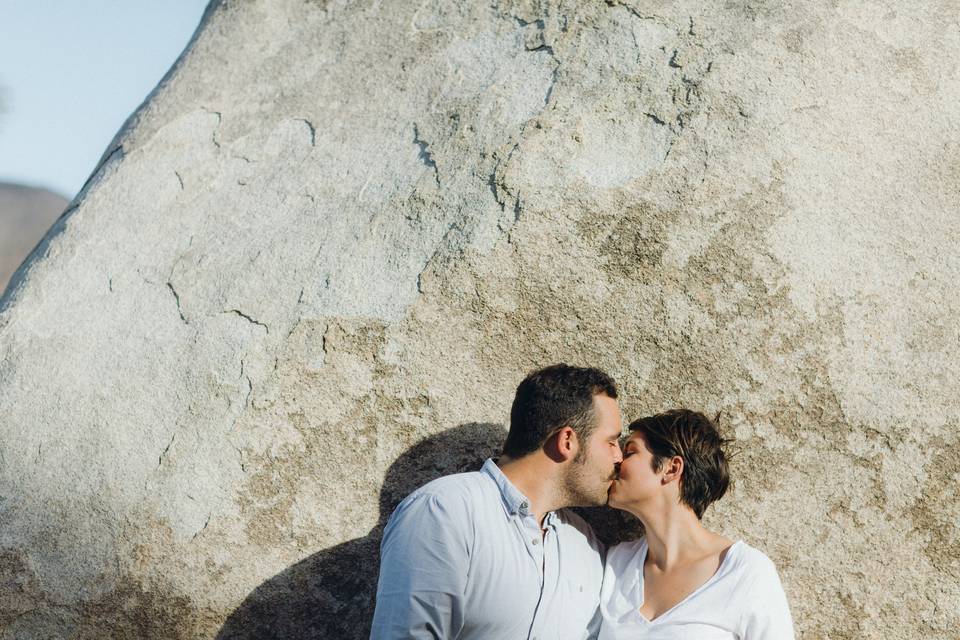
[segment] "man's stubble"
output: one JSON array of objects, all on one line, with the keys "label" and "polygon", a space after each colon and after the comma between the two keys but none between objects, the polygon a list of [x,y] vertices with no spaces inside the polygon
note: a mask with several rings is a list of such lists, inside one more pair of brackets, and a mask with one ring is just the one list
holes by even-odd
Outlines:
[{"label": "man's stubble", "polygon": [[611,480],[615,479],[616,475],[615,469],[608,475],[604,475],[601,469],[594,469],[590,467],[591,458],[588,451],[581,450],[576,456],[564,478],[563,487],[563,497],[564,506],[589,507],[606,505],[608,498],[608,492]]}]

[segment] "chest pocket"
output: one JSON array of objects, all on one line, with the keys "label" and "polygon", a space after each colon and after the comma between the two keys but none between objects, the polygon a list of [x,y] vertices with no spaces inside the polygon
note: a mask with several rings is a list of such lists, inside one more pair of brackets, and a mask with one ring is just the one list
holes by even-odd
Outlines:
[{"label": "chest pocket", "polygon": [[587,638],[591,629],[595,631],[599,623],[599,594],[597,586],[592,586],[581,580],[575,579],[561,578],[559,588],[561,592],[558,596],[557,601],[559,605],[558,618],[562,622],[558,625],[559,637],[563,640],[580,640]]}]

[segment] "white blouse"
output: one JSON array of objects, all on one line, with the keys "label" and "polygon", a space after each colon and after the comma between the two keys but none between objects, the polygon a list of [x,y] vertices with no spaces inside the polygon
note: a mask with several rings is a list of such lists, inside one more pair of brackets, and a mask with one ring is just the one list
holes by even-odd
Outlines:
[{"label": "white blouse", "polygon": [[716,573],[702,585],[680,602],[650,622],[639,612],[644,600],[643,568],[648,548],[645,538],[616,545],[608,551],[600,600],[602,624],[598,640],[794,640],[792,620],[787,601],[774,564],[765,554],[741,541],[734,543],[727,552]]}]

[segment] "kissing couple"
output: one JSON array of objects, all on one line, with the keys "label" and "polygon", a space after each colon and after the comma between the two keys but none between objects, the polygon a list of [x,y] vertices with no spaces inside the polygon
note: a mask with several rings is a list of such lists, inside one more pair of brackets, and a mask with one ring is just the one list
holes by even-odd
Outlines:
[{"label": "kissing couple", "polygon": [[[624,442],[616,382],[601,370],[558,364],[530,373],[518,386],[511,410],[509,431],[499,459],[487,459],[480,470],[441,477],[417,489],[397,506],[384,531],[371,639],[599,640],[792,640],[795,636],[789,607],[774,564],[761,550],[706,529],[700,521],[707,507],[724,495],[730,483],[726,445],[715,424],[701,413],[679,408],[631,422]],[[642,523],[645,536],[605,549],[588,524],[567,507],[605,505],[634,514]]]}]

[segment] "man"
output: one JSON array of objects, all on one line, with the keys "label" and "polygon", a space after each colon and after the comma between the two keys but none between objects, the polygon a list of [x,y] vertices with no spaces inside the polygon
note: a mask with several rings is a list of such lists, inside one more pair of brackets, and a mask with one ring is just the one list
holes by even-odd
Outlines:
[{"label": "man", "polygon": [[441,477],[413,492],[395,510],[384,531],[376,606],[371,633],[372,640],[405,638],[527,640],[581,639],[595,636],[603,568],[602,547],[585,521],[564,507],[603,505],[622,455],[618,444],[622,426],[615,382],[602,371],[559,364],[529,374],[519,385],[512,407],[510,429],[499,461],[487,460],[480,471]]}]

